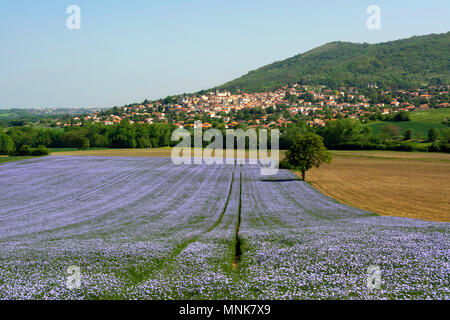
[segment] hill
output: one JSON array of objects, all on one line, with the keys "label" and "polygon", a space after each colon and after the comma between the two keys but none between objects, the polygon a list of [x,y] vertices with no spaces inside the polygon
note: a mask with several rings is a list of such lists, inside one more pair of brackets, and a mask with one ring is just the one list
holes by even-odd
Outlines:
[{"label": "hill", "polygon": [[253,71],[239,78],[226,83],[218,87],[217,89],[235,91],[239,89],[246,92],[254,92],[272,90],[286,84],[291,84],[297,82],[305,84],[322,84],[334,88],[343,85],[365,87],[369,84],[377,84],[382,87],[403,88],[439,83],[448,83],[450,79],[450,32],[440,34],[435,34],[420,36],[377,44],[361,44],[345,42],[332,42],[282,61],[276,62]]}]

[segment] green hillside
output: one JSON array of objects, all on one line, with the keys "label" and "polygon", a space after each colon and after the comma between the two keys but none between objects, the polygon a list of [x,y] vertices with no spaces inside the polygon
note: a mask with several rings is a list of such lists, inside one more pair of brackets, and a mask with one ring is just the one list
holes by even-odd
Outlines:
[{"label": "green hillside", "polygon": [[441,123],[445,118],[450,117],[450,108],[444,109],[432,109],[428,111],[417,111],[411,113],[411,121],[399,122],[389,122],[383,121],[373,122],[366,125],[371,127],[373,131],[373,134],[377,134],[381,132],[381,127],[388,123],[401,127],[402,131],[411,128],[414,130],[414,134],[420,132],[423,138],[427,137],[428,131],[431,128],[437,128],[441,130],[445,127]]},{"label": "green hillside", "polygon": [[276,62],[253,71],[235,80],[226,83],[217,88],[235,91],[239,89],[246,92],[252,92],[272,90],[286,84],[298,82],[306,84],[322,84],[332,87],[347,85],[352,86],[366,86],[370,83],[376,83],[382,87],[403,88],[438,83],[448,83],[450,79],[450,32],[442,34],[434,34],[376,44],[361,44],[345,42],[332,42],[282,61]]}]

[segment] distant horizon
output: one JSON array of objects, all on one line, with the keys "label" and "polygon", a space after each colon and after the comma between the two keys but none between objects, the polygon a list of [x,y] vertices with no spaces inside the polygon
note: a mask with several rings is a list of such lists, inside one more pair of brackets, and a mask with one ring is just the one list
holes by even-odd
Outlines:
[{"label": "distant horizon", "polygon": [[16,109],[27,110],[31,110],[36,109],[34,110],[51,109],[109,109],[113,107],[114,106],[110,107],[47,107],[43,106],[35,107],[6,107],[0,106],[0,110],[7,110]]},{"label": "distant horizon", "polygon": [[67,9],[72,4],[70,0],[56,4],[48,0],[27,4],[6,0],[0,4],[0,66],[0,109],[86,108],[106,108],[187,93],[192,93],[216,87],[261,67],[336,41],[373,44],[432,34],[449,33],[450,23],[446,18],[450,12],[450,4],[446,1],[410,1],[407,6],[382,0],[377,3],[381,9],[381,30],[369,30],[366,26],[368,2],[355,1],[339,4],[329,1],[320,4],[302,3],[287,0],[275,3],[268,1],[250,1],[243,4],[231,3],[226,6],[201,0],[186,3],[182,1],[167,3],[136,1],[131,5],[124,2],[119,3],[76,1],[81,11],[81,30],[66,29]]}]

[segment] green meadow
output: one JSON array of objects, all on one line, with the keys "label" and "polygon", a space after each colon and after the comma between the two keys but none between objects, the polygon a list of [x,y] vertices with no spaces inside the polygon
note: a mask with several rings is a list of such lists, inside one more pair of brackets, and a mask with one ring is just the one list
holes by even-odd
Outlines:
[{"label": "green meadow", "polygon": [[432,109],[428,111],[419,111],[411,112],[411,121],[399,122],[382,121],[372,122],[366,125],[372,128],[373,132],[375,135],[381,132],[381,127],[389,123],[393,124],[400,127],[403,131],[411,127],[414,131],[414,135],[420,132],[422,138],[427,137],[428,131],[431,128],[437,128],[441,130],[445,127],[441,123],[445,118],[450,117],[450,108],[445,108],[441,109]]}]

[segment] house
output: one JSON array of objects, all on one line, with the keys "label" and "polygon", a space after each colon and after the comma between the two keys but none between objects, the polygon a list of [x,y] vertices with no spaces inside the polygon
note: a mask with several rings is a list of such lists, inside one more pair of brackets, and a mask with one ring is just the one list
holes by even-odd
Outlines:
[{"label": "house", "polygon": [[392,100],[391,105],[392,106],[399,106],[400,103],[398,101],[394,100]]}]

